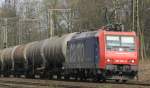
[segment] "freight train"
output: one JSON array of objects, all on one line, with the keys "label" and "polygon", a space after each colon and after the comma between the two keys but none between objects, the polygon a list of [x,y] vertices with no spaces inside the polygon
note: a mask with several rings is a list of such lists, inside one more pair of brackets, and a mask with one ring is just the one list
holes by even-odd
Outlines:
[{"label": "freight train", "polygon": [[80,80],[92,79],[97,81],[100,80],[104,81],[110,79],[116,80],[117,82],[120,81],[126,82],[128,79],[132,79],[136,77],[138,73],[138,46],[137,37],[135,32],[125,32],[113,31],[99,30],[97,31],[81,32],[77,32],[68,34],[61,36],[57,36],[47,39],[39,41],[32,42],[27,44],[21,45],[16,46],[0,50],[0,72],[1,76],[8,77],[11,75],[16,76],[14,77],[19,77],[23,75],[27,78],[34,78],[36,74],[37,75],[39,75],[41,79],[42,78],[47,78],[52,79],[55,75],[55,78],[60,79],[68,79],[72,78]]}]

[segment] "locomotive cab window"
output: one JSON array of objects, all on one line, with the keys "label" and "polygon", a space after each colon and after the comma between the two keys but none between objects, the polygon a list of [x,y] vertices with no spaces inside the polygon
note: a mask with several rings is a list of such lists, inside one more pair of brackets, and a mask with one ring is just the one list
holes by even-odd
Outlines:
[{"label": "locomotive cab window", "polygon": [[133,36],[123,36],[111,35],[107,35],[106,38],[106,47],[108,51],[119,51],[134,52],[135,50],[135,40]]}]

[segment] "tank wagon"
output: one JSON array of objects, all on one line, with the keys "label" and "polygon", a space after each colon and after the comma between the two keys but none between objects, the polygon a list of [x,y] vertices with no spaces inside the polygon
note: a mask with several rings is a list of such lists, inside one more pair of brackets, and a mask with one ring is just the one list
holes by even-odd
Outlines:
[{"label": "tank wagon", "polygon": [[136,35],[134,32],[115,32],[111,31],[99,30],[100,31],[80,32],[72,33],[61,36],[57,36],[47,39],[41,41],[37,41],[30,43],[0,50],[0,74],[6,77],[13,75],[17,77],[24,75],[28,78],[34,78],[36,74],[37,75],[38,75],[42,78],[53,78],[54,75],[56,75],[58,80],[62,78],[66,79],[73,78],[84,80],[88,79],[101,80],[113,79],[117,81],[121,80],[125,81],[129,79],[133,79],[137,75],[138,69],[138,45]]}]

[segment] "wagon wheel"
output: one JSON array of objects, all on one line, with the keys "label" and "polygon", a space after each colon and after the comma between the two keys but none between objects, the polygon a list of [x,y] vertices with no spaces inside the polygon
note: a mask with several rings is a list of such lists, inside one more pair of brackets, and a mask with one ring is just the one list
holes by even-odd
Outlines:
[{"label": "wagon wheel", "polygon": [[70,79],[69,75],[66,75],[64,76],[65,80],[69,80]]},{"label": "wagon wheel", "polygon": [[35,75],[32,73],[26,73],[25,76],[27,78],[35,78]]},{"label": "wagon wheel", "polygon": [[125,83],[129,80],[122,80],[122,83]]},{"label": "wagon wheel", "polygon": [[121,81],[118,79],[116,79],[115,82],[119,83]]},{"label": "wagon wheel", "polygon": [[53,74],[49,74],[48,77],[48,79],[53,79]]},{"label": "wagon wheel", "polygon": [[57,76],[58,81],[59,80],[61,80],[61,75],[59,73]]}]

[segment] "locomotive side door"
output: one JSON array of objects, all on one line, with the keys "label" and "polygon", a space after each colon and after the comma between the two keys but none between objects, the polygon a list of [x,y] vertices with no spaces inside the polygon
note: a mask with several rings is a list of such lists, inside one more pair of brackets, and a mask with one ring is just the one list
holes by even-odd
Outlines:
[{"label": "locomotive side door", "polygon": [[99,44],[97,36],[95,39],[94,46],[94,58],[95,68],[98,68],[99,60],[99,50],[100,52],[99,48]]}]

